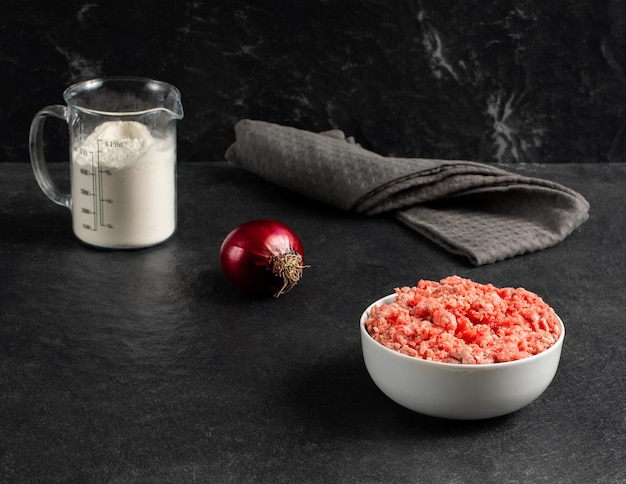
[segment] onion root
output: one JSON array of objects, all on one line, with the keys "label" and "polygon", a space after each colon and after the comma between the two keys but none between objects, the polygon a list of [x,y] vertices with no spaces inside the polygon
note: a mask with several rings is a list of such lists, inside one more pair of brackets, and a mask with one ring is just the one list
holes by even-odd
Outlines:
[{"label": "onion root", "polygon": [[274,256],[268,261],[269,268],[273,274],[283,279],[283,285],[277,293],[273,294],[276,298],[292,289],[298,282],[301,278],[303,273],[303,269],[310,266],[303,265],[303,259],[293,248],[291,251]]}]

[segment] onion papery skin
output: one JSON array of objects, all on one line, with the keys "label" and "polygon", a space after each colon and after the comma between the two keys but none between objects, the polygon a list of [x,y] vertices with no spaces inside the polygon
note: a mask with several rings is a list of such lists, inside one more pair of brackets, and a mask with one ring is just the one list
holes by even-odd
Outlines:
[{"label": "onion papery skin", "polygon": [[299,266],[299,273],[304,267],[304,253],[302,243],[292,229],[277,221],[265,219],[247,221],[238,226],[227,235],[220,248],[220,264],[223,272],[232,284],[245,292],[262,295],[270,295],[279,296],[293,287],[299,279],[298,274],[292,281],[288,281],[273,272],[272,263],[276,260],[286,256],[291,257],[296,253]]}]

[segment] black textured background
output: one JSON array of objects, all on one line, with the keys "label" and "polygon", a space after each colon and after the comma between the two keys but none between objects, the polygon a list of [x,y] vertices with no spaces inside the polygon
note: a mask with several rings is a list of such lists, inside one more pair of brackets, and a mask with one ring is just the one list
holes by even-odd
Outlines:
[{"label": "black textured background", "polygon": [[[0,0],[0,70],[3,88],[0,92],[0,160],[28,161],[28,126],[35,112],[46,105],[60,103],[63,88],[76,81],[103,75],[140,75],[171,82],[182,91],[186,115],[179,128],[179,161],[220,160],[234,137],[233,124],[240,118],[260,119],[312,130],[342,129],[366,147],[385,155],[470,159],[489,162],[591,162],[624,161],[626,129],[624,106],[626,82],[626,5],[620,0],[581,1],[484,0],[341,0],[187,1],[141,0],[130,2],[71,0],[65,2]],[[47,137],[53,161],[66,159],[67,143],[59,122],[51,122]]]}]

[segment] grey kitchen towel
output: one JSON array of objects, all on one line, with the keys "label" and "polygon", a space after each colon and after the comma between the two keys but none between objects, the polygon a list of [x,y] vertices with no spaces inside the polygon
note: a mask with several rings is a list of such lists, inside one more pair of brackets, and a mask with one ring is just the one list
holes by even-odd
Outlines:
[{"label": "grey kitchen towel", "polygon": [[579,193],[554,182],[515,174],[492,165],[468,161],[386,157],[362,148],[339,130],[317,133],[261,121],[241,120],[235,125],[236,139],[226,152],[227,160],[274,183],[344,210],[368,215],[389,214],[451,252],[465,256],[475,265],[481,265],[550,247],[560,242],[588,218],[589,204]]}]

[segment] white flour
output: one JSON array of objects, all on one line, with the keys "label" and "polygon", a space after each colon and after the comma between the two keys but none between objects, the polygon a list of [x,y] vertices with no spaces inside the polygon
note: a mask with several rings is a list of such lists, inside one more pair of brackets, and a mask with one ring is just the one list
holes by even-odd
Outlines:
[{"label": "white flour", "polygon": [[176,222],[176,199],[175,180],[176,146],[175,137],[161,139],[153,137],[145,125],[132,121],[109,121],[98,126],[82,144],[74,147],[72,154],[72,215],[74,232],[82,241],[95,246],[113,248],[133,248],[146,247],[163,241],[174,233]]}]

